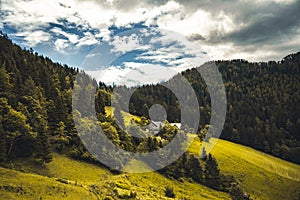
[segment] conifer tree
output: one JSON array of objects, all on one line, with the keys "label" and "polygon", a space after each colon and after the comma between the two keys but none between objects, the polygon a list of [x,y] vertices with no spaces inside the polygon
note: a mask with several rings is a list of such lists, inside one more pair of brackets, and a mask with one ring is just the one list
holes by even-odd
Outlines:
[{"label": "conifer tree", "polygon": [[208,158],[206,161],[204,173],[205,181],[205,185],[209,186],[210,187],[215,189],[219,189],[220,187],[221,182],[220,177],[220,173],[217,162],[214,157],[210,154],[209,153]]}]

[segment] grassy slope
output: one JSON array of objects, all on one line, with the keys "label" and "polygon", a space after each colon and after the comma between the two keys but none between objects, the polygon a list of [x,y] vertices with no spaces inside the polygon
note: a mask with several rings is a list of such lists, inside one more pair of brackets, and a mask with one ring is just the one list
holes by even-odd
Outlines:
[{"label": "grassy slope", "polygon": [[[46,168],[33,167],[31,162],[18,161],[14,168],[25,171],[30,171],[35,174],[28,174],[8,169],[0,168],[0,195],[1,199],[39,199],[40,196],[44,199],[101,199],[107,196],[117,198],[118,195],[128,195],[132,192],[136,192],[139,199],[168,199],[164,197],[164,186],[173,186],[177,199],[185,197],[196,200],[203,199],[229,199],[228,195],[224,193],[215,191],[201,185],[185,181],[181,182],[168,179],[158,173],[130,174],[113,175],[107,170],[97,166],[73,160],[69,158],[59,155],[55,155],[53,162],[47,164]],[[234,175],[239,182],[244,191],[250,194],[252,199],[261,199],[265,200],[270,199],[298,199],[300,187],[300,166],[274,157],[244,146],[222,140],[212,139],[210,143],[204,143],[207,150],[211,149],[214,142],[216,144],[211,152],[217,159],[222,173]],[[198,153],[201,147],[199,140],[196,139],[189,148],[189,152]],[[123,112],[125,125],[129,125],[131,119],[135,119],[139,120],[141,118]],[[106,111],[109,116],[112,112],[112,108],[106,106]],[[135,167],[139,167],[139,163],[134,163]],[[44,176],[35,175],[39,174]]]},{"label": "grassy slope", "polygon": [[[177,198],[188,197],[191,199],[229,199],[227,194],[215,191],[201,185],[185,181],[181,182],[168,179],[157,173],[129,174],[113,175],[106,169],[90,164],[78,161],[59,155],[55,155],[53,162],[46,165],[46,168],[42,169],[32,165],[29,161],[23,162],[19,161],[14,165],[17,170],[29,171],[41,174],[39,175],[26,173],[0,168],[0,195],[1,199],[38,199],[42,196],[42,199],[101,199],[106,196],[116,197],[118,195],[130,194],[130,192],[136,192],[139,199],[164,199],[164,187],[168,185],[174,188]],[[296,165],[257,151],[250,148],[219,139],[215,146],[211,152],[217,159],[222,172],[233,174],[237,179],[244,190],[254,199],[298,199],[298,193],[300,186],[299,175],[300,166]],[[198,154],[200,143],[196,140],[188,150]],[[212,144],[206,144],[207,149]],[[135,163],[135,168],[140,164]],[[93,192],[89,191],[93,187]]]},{"label": "grassy slope", "polygon": [[[127,174],[113,175],[107,170],[97,166],[78,161],[59,155],[55,155],[53,162],[46,165],[46,169],[42,170],[37,170],[40,168],[31,169],[32,171],[39,172],[41,175],[20,172],[3,168],[0,168],[0,195],[1,199],[40,199],[41,196],[44,199],[102,199],[105,197],[112,197],[117,199],[117,195],[130,195],[130,192],[136,192],[139,199],[166,199],[164,193],[164,187],[168,185],[174,188],[177,199],[185,197],[196,200],[203,199],[230,199],[227,193],[218,192],[198,184],[192,183],[185,181],[181,182],[168,179],[161,175],[155,172],[139,174]],[[24,169],[28,170],[31,164],[23,161],[22,165]]]},{"label": "grassy slope", "polygon": [[[211,153],[216,157],[220,168],[223,173],[234,175],[245,192],[249,193],[253,199],[294,199],[300,198],[300,172],[300,166],[283,160],[245,146],[222,140],[217,140],[212,137],[210,143],[204,143],[206,149],[208,150],[212,149]],[[198,154],[201,147],[199,140],[196,138],[190,147],[189,151]],[[123,112],[124,121],[126,126],[130,123],[130,119],[134,118],[139,119],[139,117]],[[112,107],[106,107],[106,111],[108,115],[112,113]]]},{"label": "grassy slope", "polygon": [[[122,111],[121,112],[124,119],[124,122],[125,126],[131,125],[130,124],[132,119],[133,120],[140,121],[140,117],[136,116],[126,112]],[[109,116],[113,116],[113,114],[114,108],[107,106],[105,108],[106,115]]]},{"label": "grassy slope", "polygon": [[[204,145],[206,149],[210,149],[213,143],[217,142],[211,152],[216,158],[222,172],[234,175],[245,192],[249,193],[253,199],[295,199],[299,199],[300,183],[300,166],[280,159],[250,148],[230,142],[222,140],[215,141],[217,139],[212,138],[210,143],[205,143]],[[190,152],[197,153],[199,152],[200,146],[199,140],[195,140],[189,149]]]},{"label": "grassy slope", "polygon": [[5,168],[0,168],[0,175],[1,179],[0,186],[0,199],[83,199],[97,199],[88,189],[82,186],[75,185],[75,183],[71,184],[65,184],[56,180],[55,178],[50,178],[34,174],[29,174],[7,169]]}]

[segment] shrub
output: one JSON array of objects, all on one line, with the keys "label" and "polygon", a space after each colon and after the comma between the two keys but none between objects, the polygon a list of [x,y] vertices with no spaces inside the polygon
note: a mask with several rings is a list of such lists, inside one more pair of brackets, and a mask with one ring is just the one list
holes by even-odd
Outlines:
[{"label": "shrub", "polygon": [[167,186],[165,189],[165,196],[171,198],[175,198],[176,196],[172,187]]}]

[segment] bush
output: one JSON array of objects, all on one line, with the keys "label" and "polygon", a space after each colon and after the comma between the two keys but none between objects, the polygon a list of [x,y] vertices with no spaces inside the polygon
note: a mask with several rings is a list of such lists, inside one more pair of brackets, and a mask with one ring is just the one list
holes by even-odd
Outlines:
[{"label": "bush", "polygon": [[168,186],[165,188],[165,196],[171,198],[175,198],[176,196],[174,192],[173,188],[172,188]]},{"label": "bush", "polygon": [[231,191],[230,190],[230,195],[232,199],[233,200],[243,200],[248,199],[250,198],[245,198],[245,196],[243,192],[239,186],[237,185],[233,185]]}]

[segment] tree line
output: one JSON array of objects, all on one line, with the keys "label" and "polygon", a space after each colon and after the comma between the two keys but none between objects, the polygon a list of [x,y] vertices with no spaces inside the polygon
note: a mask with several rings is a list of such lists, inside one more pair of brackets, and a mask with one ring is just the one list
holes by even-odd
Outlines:
[{"label": "tree line", "polygon": [[[252,147],[259,150],[296,163],[300,163],[300,143],[299,139],[300,121],[299,115],[300,109],[300,52],[286,56],[279,62],[272,61],[268,62],[253,63],[243,60],[219,61],[215,62],[222,76],[226,92],[227,104],[227,112],[226,119],[222,133],[221,138]],[[146,85],[135,88],[128,88],[128,90],[134,90],[130,103],[130,112],[136,115],[148,117],[148,109],[154,104],[158,103],[164,106],[167,112],[167,119],[171,122],[180,122],[181,118],[181,107],[185,106],[189,113],[198,112],[187,104],[181,106],[176,96],[167,88],[159,84],[155,85]],[[168,84],[172,87],[181,87],[180,81],[182,76],[188,80],[196,94],[199,105],[200,116],[199,127],[195,132],[200,133],[203,128],[210,123],[211,111],[211,99],[206,84],[198,71],[201,67],[186,70],[163,84]],[[214,63],[205,63],[208,65]]]}]

